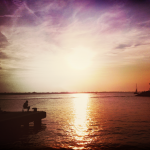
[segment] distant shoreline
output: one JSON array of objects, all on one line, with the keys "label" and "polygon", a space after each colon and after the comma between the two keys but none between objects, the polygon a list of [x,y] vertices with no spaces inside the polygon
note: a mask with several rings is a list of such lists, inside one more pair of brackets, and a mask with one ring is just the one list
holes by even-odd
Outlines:
[{"label": "distant shoreline", "polygon": [[134,93],[130,91],[129,92],[117,91],[119,92],[116,91],[112,92],[114,91],[110,92],[112,91],[108,92],[110,91],[107,92],[103,91],[101,92],[30,92],[24,93],[18,92],[14,93],[16,92],[11,93],[7,92],[0,93],[0,95],[28,95],[43,94],[79,94],[83,93],[81,94],[88,93],[96,93],[94,94],[103,93]]}]

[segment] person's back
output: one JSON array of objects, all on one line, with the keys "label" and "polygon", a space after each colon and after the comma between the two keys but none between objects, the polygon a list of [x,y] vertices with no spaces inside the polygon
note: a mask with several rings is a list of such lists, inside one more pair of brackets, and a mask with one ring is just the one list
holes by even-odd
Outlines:
[{"label": "person's back", "polygon": [[28,106],[27,100],[23,105],[23,108],[27,108]]},{"label": "person's back", "polygon": [[30,106],[28,106],[28,101],[26,101],[23,105],[24,110],[25,109],[28,109],[29,112]]}]

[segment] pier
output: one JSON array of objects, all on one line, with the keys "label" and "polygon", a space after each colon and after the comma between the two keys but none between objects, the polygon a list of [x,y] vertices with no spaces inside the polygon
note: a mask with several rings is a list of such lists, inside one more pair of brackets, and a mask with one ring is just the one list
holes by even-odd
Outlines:
[{"label": "pier", "polygon": [[37,128],[41,126],[41,119],[46,118],[46,112],[42,111],[37,111],[37,109],[34,109],[34,111],[16,112],[0,112],[0,130],[2,131],[7,130],[11,131],[15,129],[19,129],[22,125],[26,128],[28,128],[30,122],[34,122],[34,127],[38,127]]}]

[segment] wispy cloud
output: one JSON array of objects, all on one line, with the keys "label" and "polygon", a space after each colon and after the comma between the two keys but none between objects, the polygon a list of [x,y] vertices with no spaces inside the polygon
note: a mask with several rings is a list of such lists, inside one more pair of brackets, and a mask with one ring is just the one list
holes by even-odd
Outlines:
[{"label": "wispy cloud", "polygon": [[8,46],[8,41],[6,37],[0,32],[0,53],[2,48],[3,49],[6,48],[7,44]]},{"label": "wispy cloud", "polygon": [[[62,71],[60,66],[62,65],[66,73],[62,73],[65,78],[69,73],[73,78],[74,74],[70,74],[68,59],[72,64],[72,60],[83,62],[89,60],[93,68],[103,65],[112,64],[110,65],[118,64],[135,63],[140,61],[147,62],[150,55],[149,53],[147,53],[150,41],[149,18],[147,3],[142,3],[142,6],[130,1],[123,2],[121,1],[111,2],[107,0],[102,2],[89,0],[88,1],[84,0],[81,2],[80,0],[72,1],[67,0],[57,1],[52,1],[46,0],[42,1],[38,0],[28,0],[19,5],[7,3],[8,11],[4,10],[0,12],[0,19],[6,19],[6,22],[1,22],[0,31],[1,31],[0,36],[0,58],[4,60],[2,62],[3,68],[8,70],[14,68],[15,72],[18,76],[20,70],[20,74],[23,74],[23,68],[25,72],[29,69],[29,76],[41,72],[47,72],[47,79],[51,74],[54,78],[57,74],[61,74]],[[146,12],[138,12],[137,6],[142,10],[146,7]],[[73,54],[79,59],[71,59]],[[136,13],[139,13],[139,19]],[[40,76],[45,76],[44,73]]]},{"label": "wispy cloud", "polygon": [[[100,10],[94,10],[94,8],[85,9],[87,5],[81,3],[79,9],[64,1],[64,5],[60,5],[56,1],[51,3],[41,3],[46,6],[46,10],[39,6],[40,1],[33,3],[38,5],[33,5],[33,10],[25,4],[21,6],[15,11],[15,15],[19,15],[23,16],[21,20],[19,18],[14,19],[14,24],[12,32],[8,38],[11,44],[12,45],[8,48],[8,52],[11,56],[12,51],[15,49],[15,55],[19,57],[24,57],[20,55],[21,53],[25,55],[26,52],[28,56],[37,56],[41,52],[48,51],[57,52],[62,50],[67,52],[72,50],[72,48],[77,47],[90,47],[91,50],[96,51],[101,54],[109,52],[115,48],[117,50],[115,53],[119,52],[118,50],[122,50],[133,46],[142,45],[145,39],[148,39],[143,37],[146,33],[145,30],[140,31],[139,29],[134,27],[135,26],[130,27],[132,21],[132,17],[128,17],[126,8],[122,5],[114,6],[110,8],[104,8]],[[37,22],[38,19],[43,21],[35,25]],[[22,22],[27,21],[27,24],[20,24]],[[139,38],[143,38],[143,40],[139,42]],[[72,10],[68,9],[72,6]],[[38,8],[36,12],[34,8]],[[63,9],[69,6],[66,10]],[[29,27],[29,20],[31,23]],[[34,24],[35,26],[31,25]]]}]

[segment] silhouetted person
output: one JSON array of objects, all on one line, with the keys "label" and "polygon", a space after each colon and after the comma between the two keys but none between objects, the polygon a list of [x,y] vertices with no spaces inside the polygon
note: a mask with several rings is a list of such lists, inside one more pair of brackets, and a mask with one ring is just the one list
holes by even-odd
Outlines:
[{"label": "silhouetted person", "polygon": [[28,101],[26,101],[23,105],[23,109],[28,109],[29,112],[30,106],[28,106]]}]

